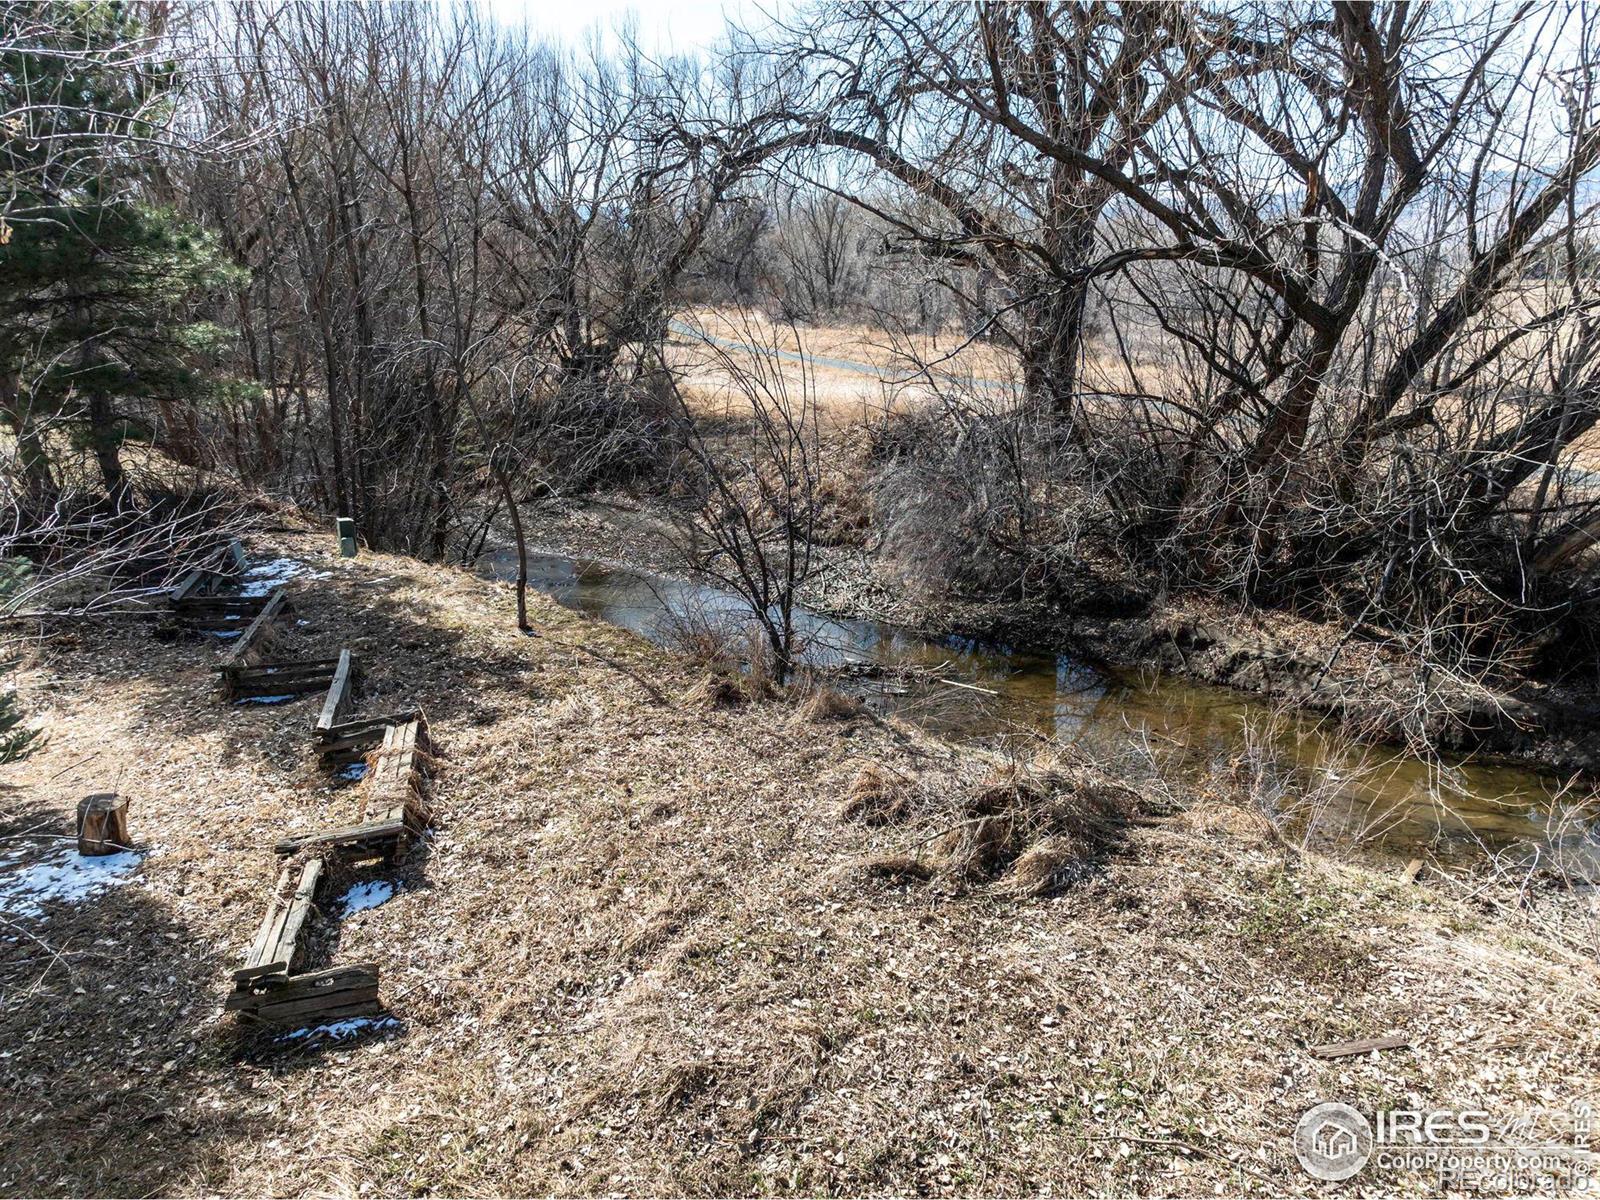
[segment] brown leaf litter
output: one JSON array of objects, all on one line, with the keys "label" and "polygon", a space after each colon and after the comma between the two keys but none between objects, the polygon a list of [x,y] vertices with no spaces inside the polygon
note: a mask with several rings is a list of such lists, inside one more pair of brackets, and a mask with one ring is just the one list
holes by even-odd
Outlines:
[{"label": "brown leaf litter", "polygon": [[[335,887],[316,920],[317,949],[337,962],[377,961],[393,1026],[351,1041],[271,1040],[242,1031],[219,1007],[277,877],[271,844],[286,831],[347,821],[361,797],[316,762],[308,730],[317,704],[225,705],[215,694],[213,639],[156,640],[145,622],[92,622],[36,644],[20,678],[24,702],[51,730],[48,747],[0,779],[0,874],[60,846],[81,795],[114,788],[132,797],[132,834],[148,852],[132,881],[35,917],[0,915],[0,1193],[17,1194],[709,1194],[1322,1193],[1295,1163],[1289,1138],[1299,1113],[1321,1098],[1552,1115],[1596,1088],[1600,1023],[1593,960],[1550,945],[1507,911],[1320,859],[1293,860],[1249,826],[1147,818],[1118,782],[1064,754],[1052,763],[1015,763],[858,713],[799,725],[789,699],[691,700],[697,669],[626,634],[534,598],[535,640],[516,634],[508,588],[381,553],[340,561],[328,536],[275,535],[252,551],[302,559],[328,578],[290,583],[298,616],[284,651],[352,649],[369,679],[356,713],[423,707],[441,755],[433,833],[387,875],[394,898],[346,917]],[[1414,1049],[1325,1062],[1304,1047],[1390,1032],[1408,1033]],[[1426,1192],[1428,1179],[1396,1174],[1373,1182],[1387,1192]]]}]

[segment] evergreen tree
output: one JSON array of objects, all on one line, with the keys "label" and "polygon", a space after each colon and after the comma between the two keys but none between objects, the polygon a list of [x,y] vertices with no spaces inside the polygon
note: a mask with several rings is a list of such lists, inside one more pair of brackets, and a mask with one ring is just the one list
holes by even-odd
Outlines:
[{"label": "evergreen tree", "polygon": [[57,487],[42,430],[48,423],[64,423],[94,452],[107,492],[120,502],[128,489],[118,450],[139,401],[192,398],[207,389],[193,365],[221,334],[213,327],[187,318],[194,297],[226,280],[226,270],[209,236],[148,199],[147,173],[170,108],[174,69],[158,58],[128,4],[55,1],[42,4],[0,0],[0,161],[7,189],[0,217],[0,409],[15,435],[28,488],[47,500]]},{"label": "evergreen tree", "polygon": [[[0,691],[0,765],[20,760],[37,748],[41,740],[41,731],[23,725],[26,718],[20,707],[14,690]],[[31,565],[24,560],[0,559],[0,611],[4,611],[7,599],[31,573]]]}]

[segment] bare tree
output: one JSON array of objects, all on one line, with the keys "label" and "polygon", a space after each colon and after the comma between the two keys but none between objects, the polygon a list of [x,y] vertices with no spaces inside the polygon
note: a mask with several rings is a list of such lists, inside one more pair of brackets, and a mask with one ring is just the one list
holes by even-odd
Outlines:
[{"label": "bare tree", "polygon": [[813,383],[808,370],[786,371],[769,338],[764,340],[755,321],[742,323],[743,350],[711,349],[726,387],[716,395],[679,393],[683,449],[674,475],[678,486],[692,501],[683,523],[683,543],[699,576],[740,598],[765,639],[776,682],[783,683],[795,670],[805,649],[795,624],[799,591],[812,574],[815,535],[822,504],[820,481],[820,430]]}]

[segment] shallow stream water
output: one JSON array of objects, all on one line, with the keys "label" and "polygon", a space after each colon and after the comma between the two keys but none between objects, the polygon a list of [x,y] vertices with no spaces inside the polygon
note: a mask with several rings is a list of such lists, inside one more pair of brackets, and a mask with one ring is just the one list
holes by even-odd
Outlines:
[{"label": "shallow stream water", "polygon": [[[1452,858],[1526,842],[1599,860],[1600,816],[1555,778],[1520,768],[1464,761],[1442,766],[1395,748],[1360,746],[1314,718],[1276,715],[1265,702],[1233,691],[1160,676],[1107,670],[1065,655],[1043,655],[963,638],[933,638],[870,620],[833,618],[802,610],[796,617],[807,660],[820,667],[868,662],[892,669],[884,679],[862,679],[857,688],[877,711],[898,713],[946,736],[979,739],[1050,739],[1097,753],[1126,754],[1130,748],[1176,758],[1198,772],[1256,766],[1256,790],[1267,802],[1297,806],[1291,820],[1323,838],[1360,842],[1400,854],[1429,852]],[[746,621],[748,612],[740,598],[701,584],[559,555],[530,554],[529,586],[574,609],[668,644],[685,619],[714,623]],[[500,551],[483,559],[484,572],[505,581],[516,578],[516,552]],[[910,668],[907,678],[895,678],[892,668]]]}]

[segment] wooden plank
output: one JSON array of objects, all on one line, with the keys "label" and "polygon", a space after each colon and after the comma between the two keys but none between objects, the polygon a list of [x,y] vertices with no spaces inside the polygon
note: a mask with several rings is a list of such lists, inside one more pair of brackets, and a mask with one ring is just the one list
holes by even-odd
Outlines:
[{"label": "wooden plank", "polygon": [[414,748],[416,724],[408,722],[388,727],[374,766],[373,781],[378,786],[404,782],[411,767],[411,753]]},{"label": "wooden plank", "polygon": [[231,687],[232,698],[239,700],[280,695],[291,698],[295,698],[324,688],[328,680],[326,676],[309,678],[272,681],[251,681]]},{"label": "wooden plank", "polygon": [[358,718],[336,724],[327,731],[329,735],[334,737],[349,736],[366,733],[371,735],[374,740],[381,740],[387,726],[419,719],[419,714],[415,709],[398,713]]},{"label": "wooden plank", "polygon": [[241,983],[227,998],[224,1007],[226,1011],[236,1011],[267,1002],[285,1002],[309,995],[374,985],[379,981],[378,963],[366,962],[342,965],[294,975],[268,976]]},{"label": "wooden plank", "polygon": [[277,694],[295,694],[326,687],[332,679],[338,664],[338,659],[330,659],[238,666],[222,666],[218,668],[224,678],[228,694],[235,697]]},{"label": "wooden plank", "polygon": [[301,874],[300,882],[279,935],[277,948],[273,958],[274,964],[281,962],[283,971],[287,972],[292,964],[302,928],[312,909],[317,885],[323,872],[324,862],[319,858],[312,858],[306,862]]},{"label": "wooden plank", "polygon": [[252,947],[252,958],[232,974],[236,981],[250,980],[263,975],[287,972],[292,963],[301,929],[311,909],[316,887],[323,870],[323,859],[311,858],[301,868],[298,885],[292,897],[285,902],[280,891],[274,893],[273,908],[283,907],[282,915],[267,926],[267,934],[259,954]]},{"label": "wooden plank", "polygon": [[275,852],[281,856],[293,855],[304,849],[344,850],[356,847],[373,846],[399,841],[409,836],[411,830],[403,819],[388,817],[382,819],[318,833],[295,835],[279,841],[275,846]]},{"label": "wooden plank", "polygon": [[244,633],[223,656],[221,663],[224,667],[247,666],[251,654],[258,652],[264,647],[267,633],[273,622],[288,611],[287,593],[280,587],[273,591],[259,613]]},{"label": "wooden plank", "polygon": [[1317,1057],[1328,1059],[1358,1055],[1384,1050],[1408,1048],[1411,1042],[1407,1034],[1396,1034],[1372,1038],[1307,1047],[1309,1053]]},{"label": "wooden plank", "polygon": [[258,668],[240,668],[231,672],[234,681],[242,685],[256,684],[269,685],[275,682],[280,682],[316,680],[325,685],[333,679],[336,668],[331,665],[285,666],[271,670],[262,670]]},{"label": "wooden plank", "polygon": [[247,555],[242,544],[237,537],[231,537],[225,549],[223,559],[224,571],[229,574],[235,576],[243,574],[247,566]]},{"label": "wooden plank", "polygon": [[382,1016],[383,1010],[381,1003],[376,1000],[368,1000],[353,1004],[325,1009],[297,1018],[291,1017],[265,1018],[249,1012],[240,1012],[239,1017],[250,1024],[277,1028],[328,1025],[357,1018]]},{"label": "wooden plank", "polygon": [[232,668],[233,674],[242,679],[266,679],[320,674],[330,679],[339,664],[337,659],[322,660],[285,660],[269,663],[260,663]]},{"label": "wooden plank", "polygon": [[242,1011],[248,1011],[264,1020],[280,1022],[290,1019],[301,1019],[329,1011],[344,1011],[359,1005],[378,1005],[379,985],[374,981],[356,987],[344,989],[325,989],[325,994],[311,994],[280,1001],[273,1000]]},{"label": "wooden plank", "polygon": [[353,1002],[366,997],[376,997],[379,983],[379,970],[377,964],[365,963],[331,968],[295,976],[270,976],[238,984],[225,1000],[224,1011],[243,1012],[258,1011],[264,1008],[311,1002],[324,1007]]},{"label": "wooden plank", "polygon": [[424,738],[420,720],[389,727],[383,744],[373,757],[373,765],[362,793],[362,817],[366,820],[376,819],[372,814],[379,811],[402,812],[408,825],[418,829],[426,825],[429,814],[424,802],[423,781],[419,756],[419,744]]},{"label": "wooden plank", "polygon": [[[281,870],[265,915],[241,970],[250,971],[264,961],[271,949],[277,942],[288,907],[283,900],[292,884],[291,869],[287,864]],[[241,979],[240,971],[234,971],[235,980]]]},{"label": "wooden plank", "polygon": [[402,713],[362,718],[333,725],[326,730],[317,731],[317,753],[324,757],[331,757],[367,748],[381,742],[388,726],[417,718],[418,714],[414,711]]},{"label": "wooden plank", "polygon": [[169,593],[169,599],[174,605],[178,605],[191,596],[199,587],[204,576],[204,572],[197,568],[183,575]]},{"label": "wooden plank", "polygon": [[211,596],[189,596],[174,602],[183,613],[197,615],[219,614],[224,615],[256,615],[265,605],[268,597],[215,595]]},{"label": "wooden plank", "polygon": [[341,649],[321,711],[315,723],[314,730],[318,737],[325,736],[347,711],[351,701],[352,679],[352,658],[349,649]]}]

